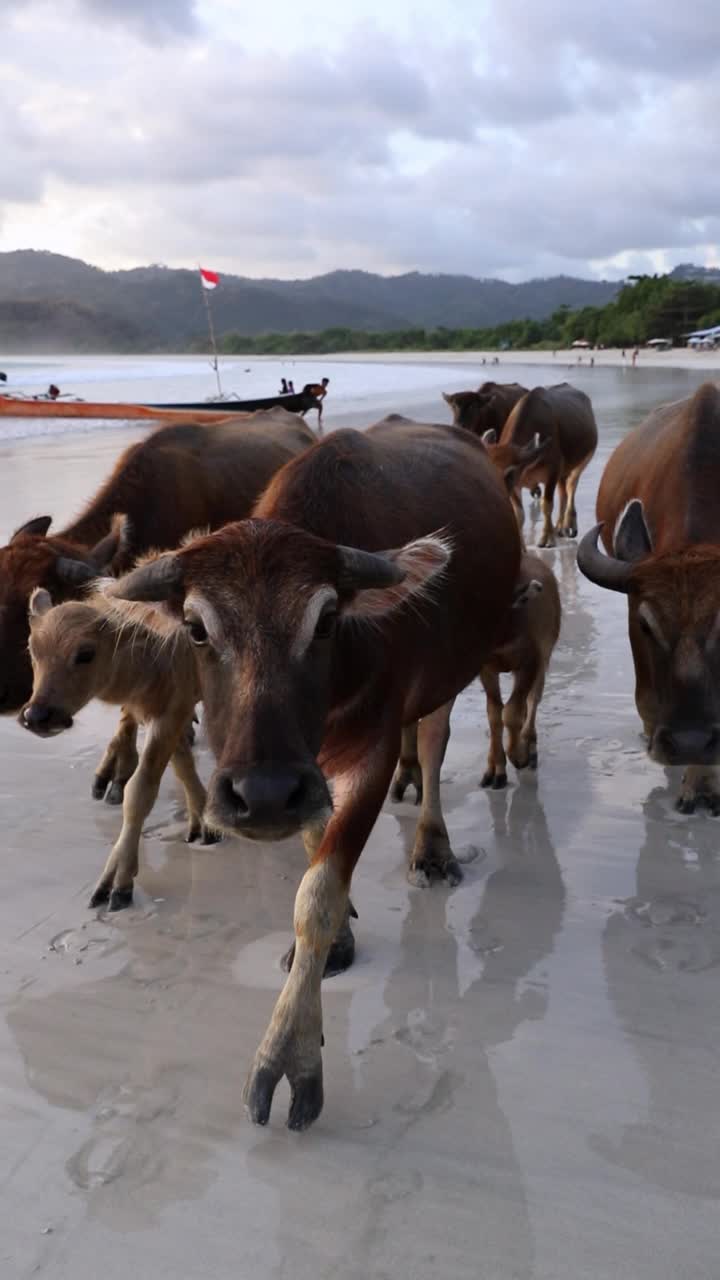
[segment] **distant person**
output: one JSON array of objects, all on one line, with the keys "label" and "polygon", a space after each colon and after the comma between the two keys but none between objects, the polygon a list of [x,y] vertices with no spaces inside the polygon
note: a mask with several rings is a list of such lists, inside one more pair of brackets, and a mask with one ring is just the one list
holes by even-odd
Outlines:
[{"label": "distant person", "polygon": [[48,398],[53,401],[57,399],[60,395],[60,389],[54,384],[50,384],[47,394]]},{"label": "distant person", "polygon": [[637,360],[639,355],[639,351],[637,347],[633,350],[632,357],[632,366],[636,368]]},{"label": "distant person", "polygon": [[295,392],[293,380],[289,380],[287,384],[287,388],[288,394],[295,394]]},{"label": "distant person", "polygon": [[622,348],[621,357],[624,362],[626,359],[626,350]]},{"label": "distant person", "polygon": [[287,380],[283,377],[281,380],[281,386],[279,394],[284,395],[288,394],[289,390]]},{"label": "distant person", "polygon": [[594,367],[595,363],[595,359],[594,356],[591,356],[590,361],[590,366],[593,367]]},{"label": "distant person", "polygon": [[4,372],[0,372],[0,381],[4,383],[7,382],[7,374]]}]

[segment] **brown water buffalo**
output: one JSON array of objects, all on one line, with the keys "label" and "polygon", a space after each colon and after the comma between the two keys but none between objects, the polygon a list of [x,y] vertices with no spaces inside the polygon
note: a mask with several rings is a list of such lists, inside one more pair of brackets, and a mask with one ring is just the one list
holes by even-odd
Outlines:
[{"label": "brown water buffalo", "polygon": [[443,398],[451,408],[454,424],[481,436],[489,429],[495,430],[499,436],[511,411],[517,403],[528,392],[526,388],[517,383],[499,383],[492,381],[485,381],[477,391],[468,391],[452,393],[443,393]]},{"label": "brown water buffalo", "polygon": [[[678,803],[679,810],[690,813],[699,799],[704,799],[713,813],[720,814],[720,656],[720,391],[708,382],[692,398],[659,407],[620,443],[606,465],[597,498],[598,525],[583,538],[578,550],[578,566],[592,582],[628,596],[629,633],[636,676],[635,698],[653,760],[665,765],[687,765]],[[603,555],[597,546],[600,535],[608,555]]]},{"label": "brown water buffalo", "polygon": [[[580,476],[591,460],[597,446],[597,428],[589,396],[566,383],[548,388],[538,387],[529,392],[515,405],[498,437],[492,429],[484,433],[483,439],[498,467],[503,470],[513,462],[513,449],[527,444],[537,436],[547,445],[536,465],[523,470],[513,495],[514,504],[521,527],[524,517],[520,493],[523,488],[533,489],[541,482],[544,486],[542,505],[544,524],[538,546],[545,547],[555,545],[555,532],[561,536],[574,537],[578,534],[575,495]],[[553,525],[552,513],[556,486],[560,494],[560,510],[557,531]]]},{"label": "brown water buffalo", "polygon": [[[160,428],[122,453],[113,471],[81,516],[56,535],[47,537],[51,516],[33,519],[16,531],[8,545],[0,549],[0,713],[18,711],[32,692],[32,673],[28,651],[28,602],[34,587],[44,587],[56,603],[79,596],[89,572],[124,571],[146,550],[176,547],[183,535],[195,527],[216,527],[246,515],[273,473],[290,458],[316,441],[313,432],[297,418],[280,409],[206,426],[187,424]],[[124,784],[138,762],[135,748],[136,726],[132,718],[123,717],[121,727],[94,785],[94,795],[101,797],[111,782],[110,800],[120,803]],[[115,513],[124,513],[128,519],[113,526]]]},{"label": "brown water buffalo", "polygon": [[278,473],[255,508],[255,516],[163,556],[108,587],[115,598],[167,601],[196,648],[208,735],[218,764],[209,786],[206,820],[219,829],[255,839],[277,839],[302,831],[311,863],[295,899],[295,961],[246,1085],[245,1100],[253,1121],[266,1124],[277,1082],[286,1074],[292,1087],[289,1127],[304,1128],[322,1110],[322,1019],[320,984],[327,960],[337,970],[353,960],[349,896],[352,873],[382,806],[397,761],[403,725],[421,719],[418,745],[425,792],[409,871],[419,884],[439,877],[456,884],[462,872],[451,850],[440,804],[439,780],[453,697],[472,680],[506,631],[520,559],[519,531],[506,490],[481,444],[462,430],[388,420],[366,431],[337,431]]}]

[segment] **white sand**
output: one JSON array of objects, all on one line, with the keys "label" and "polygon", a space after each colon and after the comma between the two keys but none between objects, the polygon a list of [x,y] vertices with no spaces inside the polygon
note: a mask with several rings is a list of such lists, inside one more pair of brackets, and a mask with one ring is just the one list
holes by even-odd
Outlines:
[{"label": "white sand", "polygon": [[[558,350],[554,357],[552,351],[522,351],[500,352],[467,351],[403,352],[373,352],[330,355],[302,356],[308,360],[315,359],[323,363],[385,363],[478,365],[485,360],[489,370],[488,377],[503,379],[502,370],[519,365],[557,365],[559,370],[574,368],[587,369],[593,357],[597,367],[632,369],[632,348],[627,348],[625,361],[619,349],[579,353],[575,351]],[[661,352],[641,348],[637,362],[637,368],[684,369],[706,372],[709,378],[720,377],[720,350],[696,352],[682,348]],[[499,362],[498,366],[491,363],[496,357]]]},{"label": "white sand", "polygon": [[[299,840],[268,847],[229,841],[210,849],[184,846],[177,788],[168,778],[144,838],[136,908],[116,917],[88,911],[86,899],[120,823],[118,813],[89,799],[91,773],[114,718],[89,707],[69,733],[45,743],[8,720],[0,722],[4,851],[0,946],[0,1275],[3,1280],[548,1280],[706,1280],[716,1276],[720,1171],[717,1108],[720,1037],[720,825],[705,815],[680,819],[671,808],[676,782],[646,760],[639,741],[623,599],[593,589],[576,571],[572,546],[545,553],[560,579],[565,618],[539,718],[540,772],[511,779],[508,791],[488,794],[477,788],[486,750],[483,697],[473,687],[458,701],[443,788],[450,837],[460,857],[479,850],[456,891],[410,889],[403,874],[418,812],[387,804],[356,872],[358,964],[324,989],[326,1106],[317,1126],[302,1136],[284,1130],[288,1091],[280,1087],[268,1129],[253,1129],[242,1115],[241,1085],[281,982],[277,960],[289,935],[294,890],[305,864]],[[6,524],[28,509],[66,514],[106,471],[116,437],[76,437],[3,451],[0,481]],[[607,419],[598,456],[579,489],[580,524],[588,526],[601,465],[627,424]],[[198,764],[207,777],[212,760],[201,745]]]}]

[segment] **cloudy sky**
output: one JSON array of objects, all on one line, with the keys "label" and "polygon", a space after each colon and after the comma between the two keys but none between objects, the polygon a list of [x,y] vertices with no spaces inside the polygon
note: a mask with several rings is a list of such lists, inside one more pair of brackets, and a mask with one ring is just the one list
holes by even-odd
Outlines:
[{"label": "cloudy sky", "polygon": [[720,259],[720,3],[716,0],[603,0],[347,0],[269,0],[264,4],[211,0],[0,0],[0,250],[30,247],[64,252],[110,268],[150,262],[206,266],[253,275],[306,276],[341,266],[383,271],[455,271],[517,279],[560,272],[615,276],[690,260],[715,265]]}]

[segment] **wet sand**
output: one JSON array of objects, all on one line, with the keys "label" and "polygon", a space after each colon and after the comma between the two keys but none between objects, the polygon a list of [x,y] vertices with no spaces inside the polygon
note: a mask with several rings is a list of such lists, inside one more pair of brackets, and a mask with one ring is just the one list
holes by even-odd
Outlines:
[{"label": "wet sand", "polygon": [[[261,846],[229,841],[207,850],[184,846],[180,795],[170,778],[147,825],[136,909],[113,918],[86,910],[87,895],[119,825],[118,812],[89,799],[91,772],[115,717],[96,706],[81,714],[71,733],[43,743],[0,721],[5,878],[0,907],[0,1145],[4,1178],[0,1217],[0,1274],[4,1280],[125,1280],[126,1275],[171,1280],[401,1280],[707,1280],[716,1275],[720,1164],[717,1103],[720,1032],[720,824],[707,816],[681,817],[672,811],[677,779],[646,760],[639,736],[622,599],[598,591],[577,575],[572,546],[545,553],[561,583],[565,616],[540,715],[540,772],[511,778],[507,792],[488,794],[478,788],[486,751],[483,698],[474,686],[458,702],[443,784],[448,827],[467,874],[459,889],[413,890],[403,876],[417,812],[387,803],[355,876],[358,958],[353,971],[324,985],[326,1108],[312,1131],[292,1136],[284,1127],[288,1090],[279,1088],[269,1128],[253,1129],[242,1114],[241,1085],[282,981],[277,962],[289,935],[293,896],[305,862],[300,842]],[[113,429],[101,438],[77,436],[0,450],[3,534],[28,515],[54,509],[60,521],[78,506],[130,436]],[[603,461],[627,425],[666,390],[641,380],[642,393],[631,414],[607,388],[600,402],[601,450],[580,489],[580,524],[588,527]],[[200,769],[207,777],[212,762],[201,744]],[[417,412],[437,418],[436,403]]]}]

